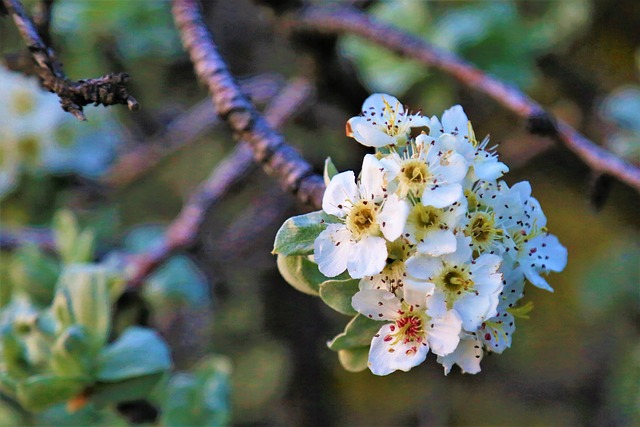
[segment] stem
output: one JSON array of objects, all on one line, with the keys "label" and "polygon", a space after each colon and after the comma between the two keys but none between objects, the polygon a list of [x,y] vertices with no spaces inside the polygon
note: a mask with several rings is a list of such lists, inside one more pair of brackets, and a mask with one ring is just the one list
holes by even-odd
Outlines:
[{"label": "stem", "polygon": [[640,192],[640,168],[592,142],[563,121],[554,118],[546,112],[542,106],[530,98],[517,88],[506,84],[499,80],[486,74],[454,53],[442,50],[413,35],[407,33],[391,25],[382,23],[371,18],[365,14],[348,8],[310,7],[288,21],[289,27],[297,31],[311,31],[332,34],[355,34],[405,57],[411,58],[450,75],[462,83],[489,96],[507,109],[532,123],[542,120],[549,128],[545,134],[556,138],[571,150],[594,171],[613,176]]}]

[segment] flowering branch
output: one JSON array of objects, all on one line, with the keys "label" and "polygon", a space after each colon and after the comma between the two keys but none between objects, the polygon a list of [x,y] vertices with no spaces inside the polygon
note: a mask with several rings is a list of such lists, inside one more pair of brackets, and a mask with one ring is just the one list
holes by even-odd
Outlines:
[{"label": "flowering branch", "polygon": [[[57,61],[55,51],[44,42],[34,23],[27,15],[22,4],[19,0],[3,0],[4,11],[11,14],[17,28],[37,65],[37,73],[44,88],[58,95],[63,110],[69,112],[81,120],[86,120],[83,110],[84,106],[91,104],[108,106],[118,104],[126,104],[130,110],[137,110],[139,106],[138,102],[129,94],[126,87],[130,76],[125,73],[114,73],[93,79],[74,81],[69,80],[65,75],[59,62]],[[48,20],[44,18],[39,20],[42,29]],[[45,5],[44,17],[51,13]],[[44,2],[50,7],[52,2]]]},{"label": "flowering branch", "polygon": [[218,114],[229,124],[238,139],[246,141],[253,151],[254,159],[263,166],[266,172],[275,177],[286,190],[294,194],[303,202],[319,207],[325,187],[322,177],[314,173],[311,165],[302,158],[298,152],[284,142],[283,137],[274,130],[257,111],[240,89],[230,73],[213,40],[203,20],[198,2],[194,0],[173,0],[173,15],[184,45],[190,56],[199,79],[207,86]]},{"label": "flowering branch", "polygon": [[589,140],[566,123],[551,116],[543,107],[516,88],[508,85],[484,73],[468,62],[453,53],[439,49],[416,36],[411,35],[391,25],[378,22],[365,14],[349,8],[317,8],[309,7],[288,21],[289,27],[297,31],[310,31],[335,34],[355,34],[386,48],[400,55],[414,59],[428,66],[434,67],[452,76],[464,84],[488,95],[500,104],[520,117],[527,119],[531,131],[556,138],[574,152],[594,171],[610,175],[640,191],[640,168],[620,158]]},{"label": "flowering branch", "polygon": [[[120,156],[104,178],[102,182],[110,186],[122,187],[128,185],[147,173],[160,163],[163,159],[194,141],[205,132],[217,124],[219,120],[216,112],[212,107],[209,99],[205,99],[174,119],[161,134],[155,137],[150,141],[138,145],[130,151]],[[241,86],[255,102],[262,103],[273,97],[281,85],[279,79],[272,75],[261,75],[241,82]]]},{"label": "flowering branch", "polygon": [[[164,240],[160,245],[150,252],[132,257],[128,268],[132,271],[128,287],[133,288],[141,286],[143,280],[173,254],[178,250],[186,248],[194,242],[199,228],[205,217],[206,211],[219,201],[236,184],[249,174],[255,167],[253,160],[253,150],[249,142],[242,141],[231,154],[221,161],[210,175],[190,197],[178,216],[167,229]],[[276,128],[282,126],[287,119],[296,113],[308,98],[311,92],[311,87],[307,81],[302,79],[291,81],[272,102],[268,108],[265,116],[270,125]]]}]

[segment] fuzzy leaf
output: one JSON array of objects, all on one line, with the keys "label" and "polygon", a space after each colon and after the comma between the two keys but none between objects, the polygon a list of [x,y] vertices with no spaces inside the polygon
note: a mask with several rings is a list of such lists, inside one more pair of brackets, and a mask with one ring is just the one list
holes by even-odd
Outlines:
[{"label": "fuzzy leaf", "polygon": [[368,318],[359,314],[352,319],[347,325],[344,332],[338,335],[328,343],[328,347],[335,351],[369,346],[373,337],[379,330],[383,323]]},{"label": "fuzzy leaf", "polygon": [[38,375],[31,377],[27,380],[17,385],[17,396],[19,401],[22,406],[31,411],[39,411],[54,404],[64,402],[72,398],[80,393],[84,389],[88,382],[88,378],[78,377],[66,377]]},{"label": "fuzzy leaf", "polygon": [[356,310],[352,307],[351,302],[353,295],[358,291],[359,279],[348,279],[346,280],[329,280],[321,283],[319,290],[319,294],[322,300],[331,308],[343,314],[353,316],[357,314]]},{"label": "fuzzy leaf", "polygon": [[338,353],[338,357],[341,364],[347,371],[352,372],[360,372],[364,370],[368,367],[368,361],[369,347],[358,347],[358,348],[339,350]]},{"label": "fuzzy leaf", "polygon": [[277,263],[278,269],[283,278],[293,287],[301,292],[316,296],[319,294],[319,285],[329,279],[319,272],[317,264],[309,260],[307,256],[286,256],[278,254]]},{"label": "fuzzy leaf", "polygon": [[325,184],[326,185],[328,185],[331,180],[338,172],[330,157],[327,157],[324,164],[324,169],[323,176]]},{"label": "fuzzy leaf", "polygon": [[98,356],[96,378],[103,382],[115,382],[131,378],[146,376],[151,374],[162,373],[170,369],[172,364],[168,347],[158,334],[149,329],[138,327],[130,327],[113,343],[101,352]]},{"label": "fuzzy leaf", "polygon": [[309,255],[313,253],[314,241],[318,236],[326,227],[326,223],[333,223],[337,222],[337,218],[322,211],[316,211],[307,214],[293,217],[288,219],[277,232],[272,253],[290,256],[297,255]]}]

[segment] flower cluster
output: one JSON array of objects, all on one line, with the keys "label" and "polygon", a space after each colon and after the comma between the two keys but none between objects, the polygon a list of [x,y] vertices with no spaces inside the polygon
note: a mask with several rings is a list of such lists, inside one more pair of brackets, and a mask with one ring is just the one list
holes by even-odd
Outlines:
[{"label": "flower cluster", "polygon": [[[315,237],[312,260],[327,279],[340,275],[358,281],[350,304],[360,316],[377,321],[370,342],[367,365],[374,374],[385,375],[397,370],[406,371],[423,362],[430,350],[448,373],[455,363],[466,373],[479,373],[481,359],[486,352],[500,353],[510,346],[517,316],[526,315],[532,305],[520,303],[526,281],[537,287],[552,291],[545,278],[546,272],[560,272],[566,265],[567,251],[546,228],[546,218],[526,181],[510,186],[500,179],[508,170],[488,144],[488,137],[479,143],[462,107],[455,106],[444,112],[441,119],[409,113],[395,97],[375,93],[365,101],[361,115],[347,121],[347,134],[363,145],[376,147],[376,153],[366,155],[358,179],[352,171],[334,174],[328,183],[323,201],[324,229]],[[324,282],[319,288],[323,298]]]}]

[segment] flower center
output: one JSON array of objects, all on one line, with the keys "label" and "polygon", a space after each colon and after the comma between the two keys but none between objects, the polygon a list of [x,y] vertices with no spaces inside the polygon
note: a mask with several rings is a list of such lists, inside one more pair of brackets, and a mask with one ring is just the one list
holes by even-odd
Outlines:
[{"label": "flower center", "polygon": [[[402,315],[390,327],[391,333],[384,338],[384,342],[390,342],[390,345],[394,345],[400,343],[406,344],[412,342],[420,344],[425,340],[425,331],[423,326],[426,320],[426,313],[415,311],[414,306],[403,303],[403,308],[398,312]],[[413,352],[417,351],[414,347]]]},{"label": "flower center", "polygon": [[469,216],[470,220],[469,224],[465,230],[465,235],[471,237],[473,249],[479,252],[490,252],[493,247],[503,238],[504,234],[503,230],[496,227],[495,218],[495,213],[476,211]]},{"label": "flower center", "polygon": [[447,308],[451,309],[456,300],[464,293],[469,292],[474,292],[474,283],[469,276],[469,272],[466,267],[462,267],[455,265],[457,266],[448,266],[434,282],[438,287],[444,291],[446,298]]},{"label": "flower center", "polygon": [[25,115],[33,111],[35,107],[35,102],[34,98],[30,92],[23,90],[21,90],[14,93],[13,106],[14,111],[20,115]]},{"label": "flower center", "polygon": [[379,227],[376,222],[377,212],[377,208],[375,204],[369,201],[361,200],[355,204],[347,216],[346,221],[346,226],[357,239],[359,239],[365,235],[369,235],[377,233]]},{"label": "flower center", "polygon": [[413,234],[417,242],[423,241],[428,234],[432,231],[441,228],[442,222],[442,210],[429,206],[425,206],[419,203],[413,207],[407,219],[408,228],[409,232]]}]

